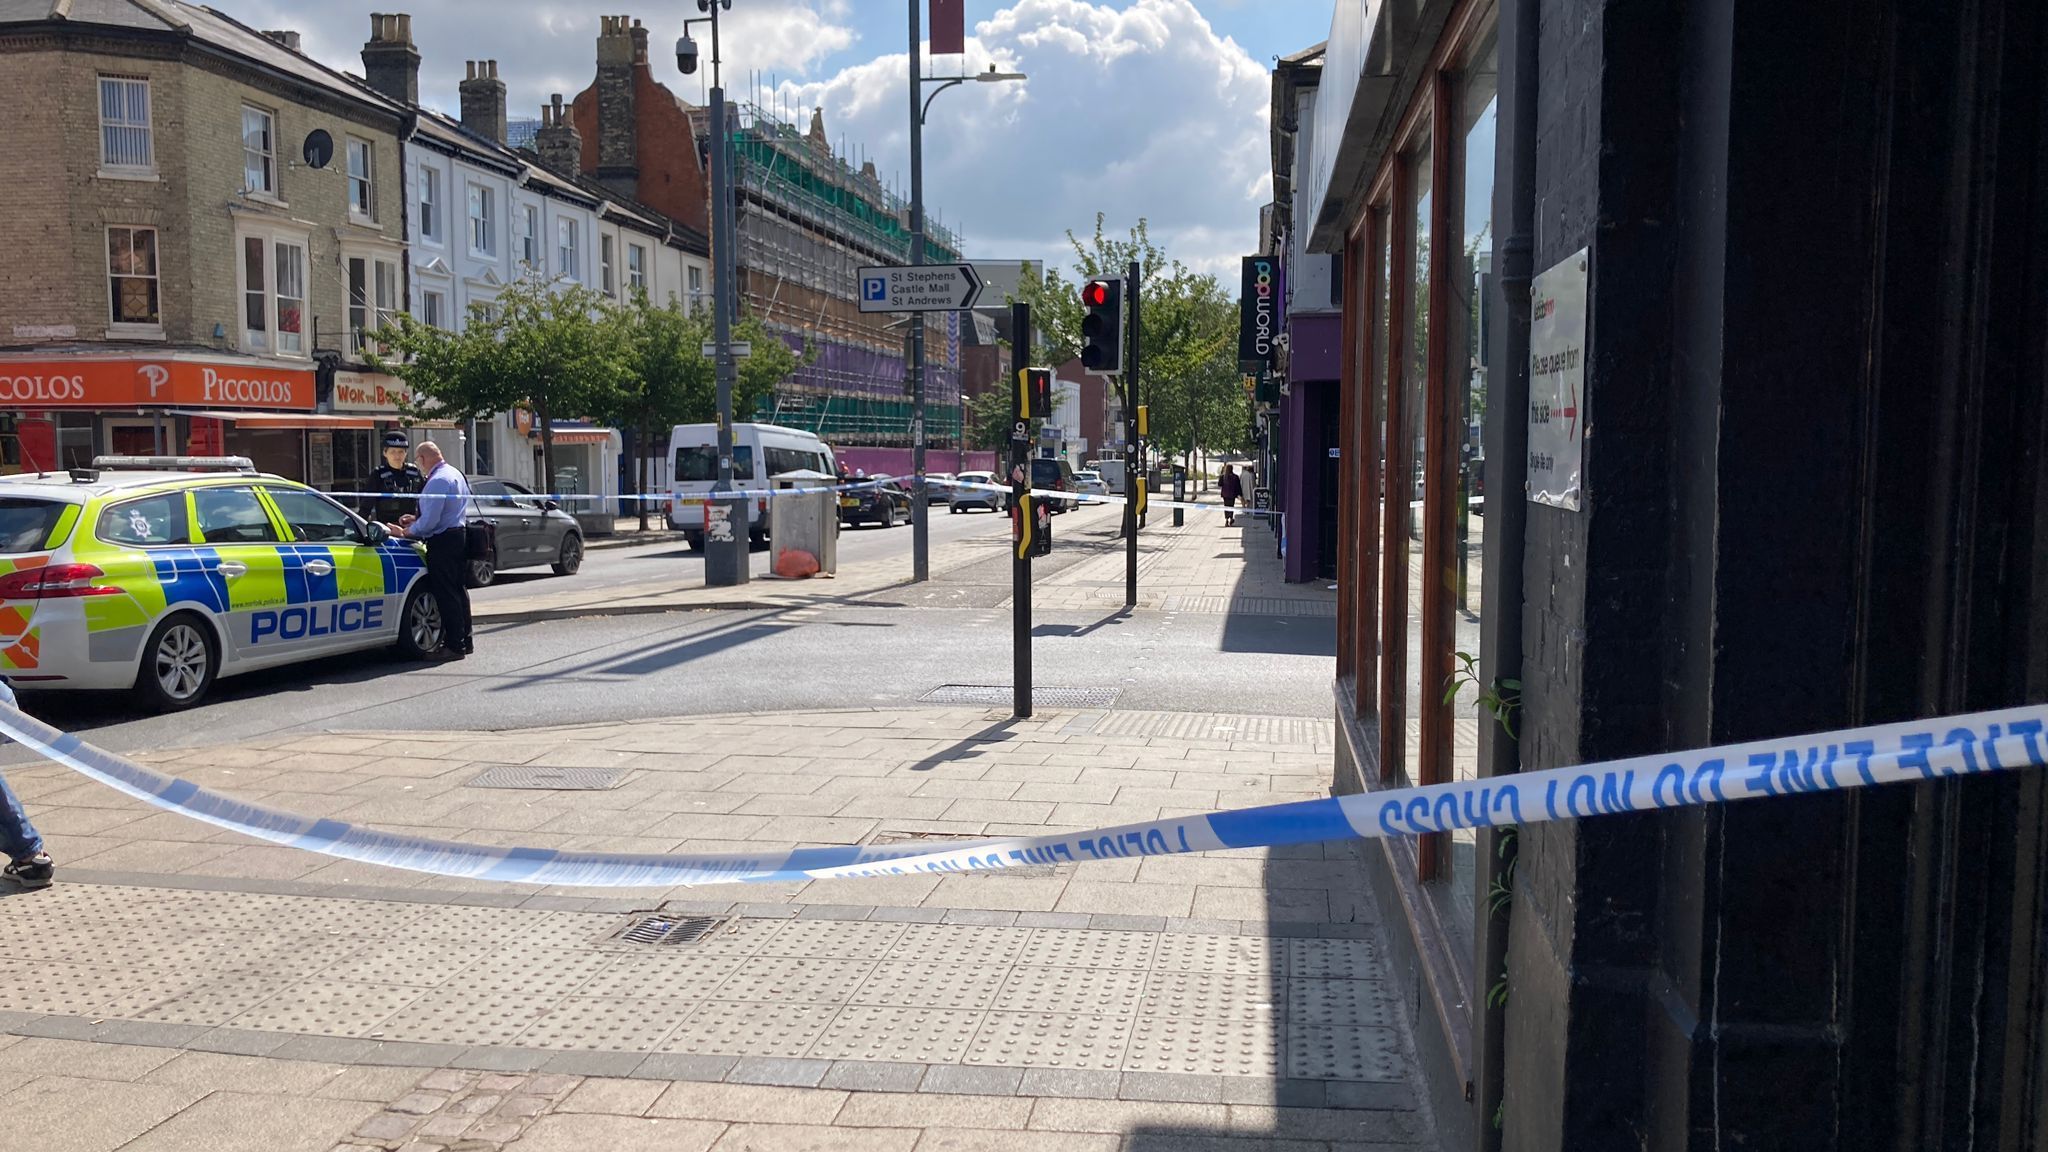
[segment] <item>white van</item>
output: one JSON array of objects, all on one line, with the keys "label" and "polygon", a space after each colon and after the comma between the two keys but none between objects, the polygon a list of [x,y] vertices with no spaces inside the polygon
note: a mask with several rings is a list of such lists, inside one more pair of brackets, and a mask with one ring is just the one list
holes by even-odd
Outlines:
[{"label": "white van", "polygon": [[[771,510],[770,498],[759,494],[769,488],[772,476],[807,470],[833,474],[837,467],[831,448],[811,432],[767,424],[734,423],[733,475],[736,487],[755,493],[748,498],[748,530],[754,541],[765,540],[769,530]],[[683,532],[690,548],[702,550],[705,500],[717,482],[717,426],[713,423],[674,426],[671,437],[672,484],[667,514],[670,528]]]}]

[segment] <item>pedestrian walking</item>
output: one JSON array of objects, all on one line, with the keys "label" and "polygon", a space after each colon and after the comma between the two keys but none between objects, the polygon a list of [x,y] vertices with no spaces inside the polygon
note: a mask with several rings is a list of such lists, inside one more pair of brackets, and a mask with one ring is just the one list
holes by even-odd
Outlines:
[{"label": "pedestrian walking", "polygon": [[[0,776],[0,853],[4,853],[7,862],[0,874],[8,881],[29,889],[48,887],[53,879],[54,865],[42,838],[30,821],[18,797],[7,783],[4,776]],[[0,702],[11,708],[16,706],[16,698],[10,686],[0,677]]]},{"label": "pedestrian walking", "polygon": [[1242,496],[1242,482],[1231,464],[1223,464],[1219,484],[1222,501],[1226,509],[1225,525],[1234,526],[1234,509]]},{"label": "pedestrian walking", "polygon": [[419,468],[426,475],[419,497],[419,513],[388,526],[393,535],[425,542],[428,580],[439,607],[443,628],[442,659],[460,660],[473,652],[471,609],[467,584],[468,556],[466,515],[473,498],[464,475],[447,461],[436,443],[426,440],[415,449]]}]

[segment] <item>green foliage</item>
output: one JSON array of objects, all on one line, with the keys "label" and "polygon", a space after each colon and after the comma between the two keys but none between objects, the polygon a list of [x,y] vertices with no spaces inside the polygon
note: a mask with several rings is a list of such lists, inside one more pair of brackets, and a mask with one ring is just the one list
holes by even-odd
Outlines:
[{"label": "green foliage", "polygon": [[965,434],[968,446],[971,450],[1000,451],[1006,448],[1012,413],[1012,399],[1009,388],[999,381],[996,387],[981,395],[969,397],[966,403],[967,428]]},{"label": "green foliage", "polygon": [[1123,239],[1104,234],[1105,217],[1098,212],[1093,234],[1085,244],[1070,231],[1067,236],[1075,255],[1072,284],[1053,266],[1039,281],[1026,280],[1018,298],[1031,305],[1034,326],[1044,335],[1046,360],[1059,365],[1078,355],[1082,310],[1078,295],[1079,283],[1099,277],[1124,277],[1132,260],[1139,262],[1144,279],[1140,308],[1140,402],[1148,407],[1151,444],[1165,451],[1184,455],[1198,448],[1226,451],[1248,448],[1252,404],[1241,388],[1236,362],[1238,304],[1214,274],[1197,274],[1150,241],[1146,220],[1140,219]]},{"label": "green foliage", "polygon": [[[1490,687],[1480,694],[1476,702],[1478,707],[1494,718],[1509,738],[1518,740],[1515,715],[1519,708],[1522,683],[1519,679],[1504,679],[1496,678]],[[1468,652],[1458,651],[1454,653],[1458,666],[1447,679],[1443,700],[1447,706],[1454,701],[1462,688],[1468,685],[1476,688],[1480,682],[1477,657]]]}]

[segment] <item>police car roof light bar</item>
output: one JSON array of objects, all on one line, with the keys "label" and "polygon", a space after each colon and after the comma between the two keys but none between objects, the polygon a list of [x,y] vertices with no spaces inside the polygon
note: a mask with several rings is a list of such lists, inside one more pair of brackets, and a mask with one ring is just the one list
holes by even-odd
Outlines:
[{"label": "police car roof light bar", "polygon": [[99,470],[200,472],[213,471],[230,471],[253,474],[257,471],[252,460],[244,456],[188,456],[103,455],[94,457],[92,467]]}]

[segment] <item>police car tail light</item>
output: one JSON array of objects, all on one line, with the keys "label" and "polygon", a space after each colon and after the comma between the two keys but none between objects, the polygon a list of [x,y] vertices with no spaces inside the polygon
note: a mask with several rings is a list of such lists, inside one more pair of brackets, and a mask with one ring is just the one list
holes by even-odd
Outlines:
[{"label": "police car tail light", "polygon": [[105,575],[101,568],[88,564],[58,564],[19,571],[0,579],[0,599],[45,599],[122,594],[118,587],[93,585],[92,581]]}]

